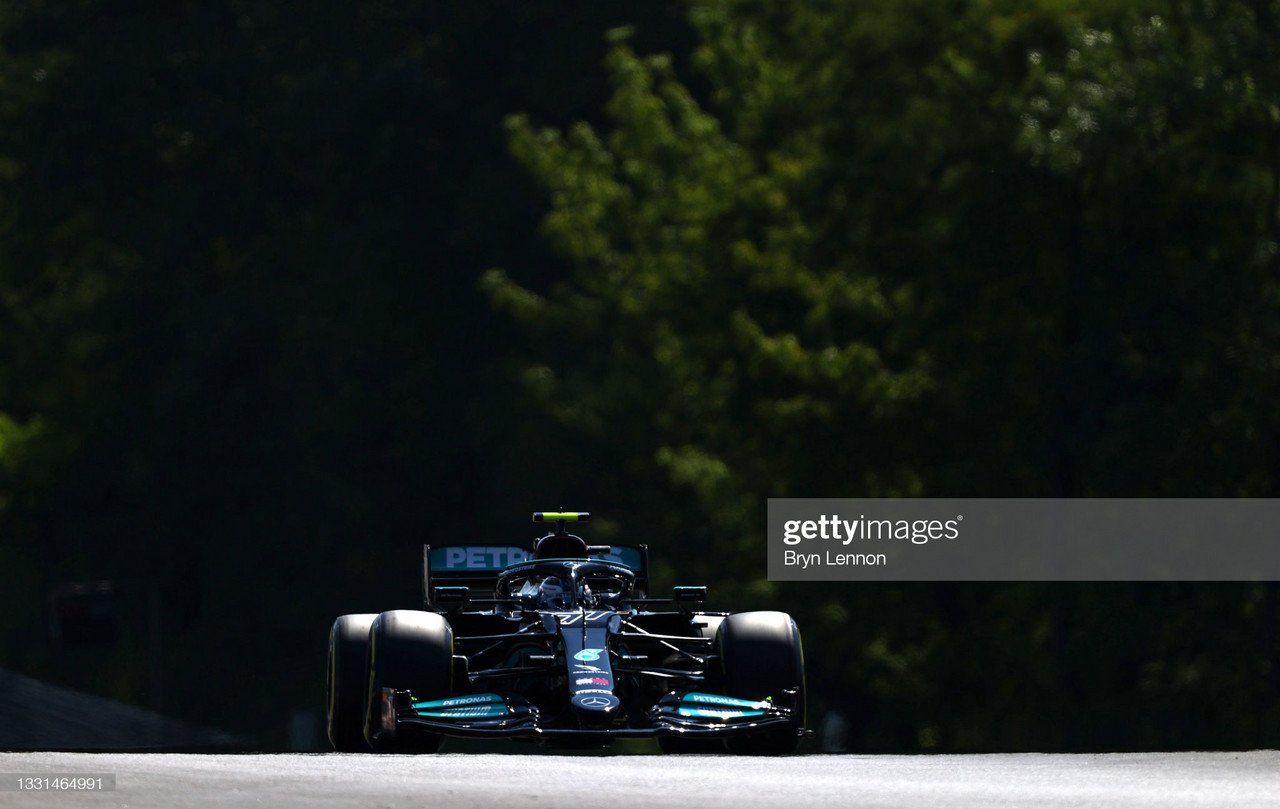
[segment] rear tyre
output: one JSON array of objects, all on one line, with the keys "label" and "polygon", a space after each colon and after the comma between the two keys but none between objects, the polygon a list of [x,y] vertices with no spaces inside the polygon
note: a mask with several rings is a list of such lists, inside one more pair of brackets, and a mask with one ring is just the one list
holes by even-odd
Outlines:
[{"label": "rear tyre", "polygon": [[367,689],[364,707],[364,737],[374,752],[433,753],[440,751],[444,739],[443,735],[402,729],[394,736],[383,732],[381,718],[381,696],[383,687],[411,691],[414,697],[421,700],[447,698],[452,690],[452,668],[453,634],[449,623],[439,614],[410,610],[396,610],[382,613],[373,620],[370,630]]},{"label": "rear tyre", "polygon": [[[782,705],[790,703],[795,709],[795,720],[787,725],[768,729],[754,734],[729,738],[725,744],[731,753],[749,755],[778,755],[796,752],[804,722],[805,704],[804,662],[800,635],[794,619],[782,612],[761,611],[731,615],[723,621],[719,629],[719,645],[724,672],[725,694],[735,697],[753,700],[772,699]],[[793,701],[786,693],[795,688]]]},{"label": "rear tyre", "polygon": [[363,733],[367,678],[367,664],[370,626],[376,616],[372,614],[352,614],[339,617],[331,628],[328,651],[326,716],[327,735],[335,750],[341,752],[365,752],[369,749]]}]

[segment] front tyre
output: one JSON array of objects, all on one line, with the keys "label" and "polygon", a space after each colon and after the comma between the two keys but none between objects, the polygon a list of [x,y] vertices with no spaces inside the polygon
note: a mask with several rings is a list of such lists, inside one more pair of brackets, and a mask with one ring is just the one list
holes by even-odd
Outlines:
[{"label": "front tyre", "polygon": [[382,613],[372,621],[368,654],[368,675],[364,715],[364,737],[375,752],[436,753],[443,744],[443,735],[407,730],[391,735],[381,728],[381,695],[384,688],[410,691],[417,700],[448,698],[452,690],[453,633],[449,623],[439,614],[410,610],[396,610]]},{"label": "front tyre", "polygon": [[[782,705],[791,704],[796,716],[793,722],[756,733],[727,739],[725,744],[731,753],[751,755],[778,755],[796,752],[804,722],[805,708],[805,680],[803,654],[799,631],[793,619],[784,612],[760,611],[731,615],[721,623],[718,634],[726,695],[753,700],[771,699]],[[788,692],[793,689],[794,697],[789,699]]]},{"label": "front tyre", "polygon": [[328,652],[326,718],[327,734],[335,750],[341,752],[368,752],[368,747],[363,733],[367,677],[367,665],[370,627],[376,616],[372,614],[340,615],[331,628]]}]

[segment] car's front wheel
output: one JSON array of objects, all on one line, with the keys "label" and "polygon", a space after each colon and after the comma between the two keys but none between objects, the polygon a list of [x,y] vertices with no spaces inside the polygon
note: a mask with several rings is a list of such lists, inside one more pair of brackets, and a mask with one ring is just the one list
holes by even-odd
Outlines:
[{"label": "car's front wheel", "polygon": [[395,610],[379,614],[372,622],[368,654],[368,675],[364,717],[364,735],[370,747],[376,752],[434,753],[440,751],[444,736],[407,729],[394,734],[384,730],[382,720],[382,689],[410,690],[416,699],[438,699],[448,697],[452,689],[453,634],[449,623],[439,614],[412,610]]},{"label": "car's front wheel", "polygon": [[782,612],[761,611],[735,614],[726,618],[719,627],[718,642],[724,673],[725,693],[730,696],[753,700],[771,700],[794,709],[794,721],[744,736],[729,737],[725,743],[731,753],[753,755],[774,755],[792,753],[797,749],[804,722],[805,706],[805,679],[803,654],[799,631],[792,617]]}]

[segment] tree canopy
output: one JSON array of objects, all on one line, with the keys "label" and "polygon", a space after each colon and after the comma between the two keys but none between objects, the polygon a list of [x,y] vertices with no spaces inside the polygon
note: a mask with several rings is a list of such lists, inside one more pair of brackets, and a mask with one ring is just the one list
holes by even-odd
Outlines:
[{"label": "tree canopy", "polygon": [[[548,340],[527,378],[555,416],[596,434],[667,484],[687,488],[708,520],[718,563],[736,583],[760,574],[766,496],[1269,496],[1275,493],[1277,338],[1276,233],[1280,183],[1280,95],[1272,52],[1274,11],[1243,3],[1170,3],[1156,10],[1054,3],[705,3],[691,9],[699,40],[688,79],[669,55],[641,55],[618,29],[608,61],[613,89],[606,126],[541,127],[524,115],[508,119],[512,151],[550,195],[543,233],[566,261],[570,275],[545,289],[529,290],[496,271],[485,277],[493,299]],[[1112,724],[1070,712],[1060,693],[1099,671],[1072,662],[1071,649],[1124,636],[1111,617],[1137,609],[1133,599],[1166,598],[1154,588],[833,588],[820,598],[796,586],[778,604],[800,602],[823,652],[856,663],[822,670],[875,702],[911,691],[910,684],[872,685],[893,670],[916,682],[924,705],[945,705],[948,692],[982,692],[985,676],[969,644],[989,638],[1027,672],[1027,682],[1001,685],[1010,703],[1032,701],[1059,726],[971,730],[982,722],[965,711],[917,724],[920,744],[1151,744],[1162,733],[1139,720],[1152,700],[1170,699],[1166,671],[1195,669],[1154,622],[1139,643],[1146,655],[1120,664],[1137,682],[1118,689],[1139,708]],[[1263,654],[1246,632],[1236,653],[1255,662],[1222,677],[1257,697],[1265,691]],[[1258,588],[1237,588],[1221,604],[1236,625],[1258,605]],[[1210,632],[1190,604],[1173,600],[1171,611]]]}]

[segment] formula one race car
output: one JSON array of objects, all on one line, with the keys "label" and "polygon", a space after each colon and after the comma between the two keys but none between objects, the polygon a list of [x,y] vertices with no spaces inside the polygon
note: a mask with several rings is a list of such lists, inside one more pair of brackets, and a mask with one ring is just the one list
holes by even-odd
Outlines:
[{"label": "formula one race car", "polygon": [[648,598],[647,546],[592,546],[565,531],[565,523],[587,521],[586,512],[534,513],[535,522],[556,522],[556,530],[536,542],[531,552],[508,546],[424,546],[423,574],[425,609],[339,616],[332,628],[329,645],[327,731],[338,751],[438,752],[446,736],[535,740],[556,747],[606,747],[618,738],[655,737],[664,753],[730,751],[747,754],[793,753],[804,731],[804,665],[799,632],[793,619],[781,612],[696,612],[691,606],[705,600],[706,587],[675,587],[671,598]]}]

